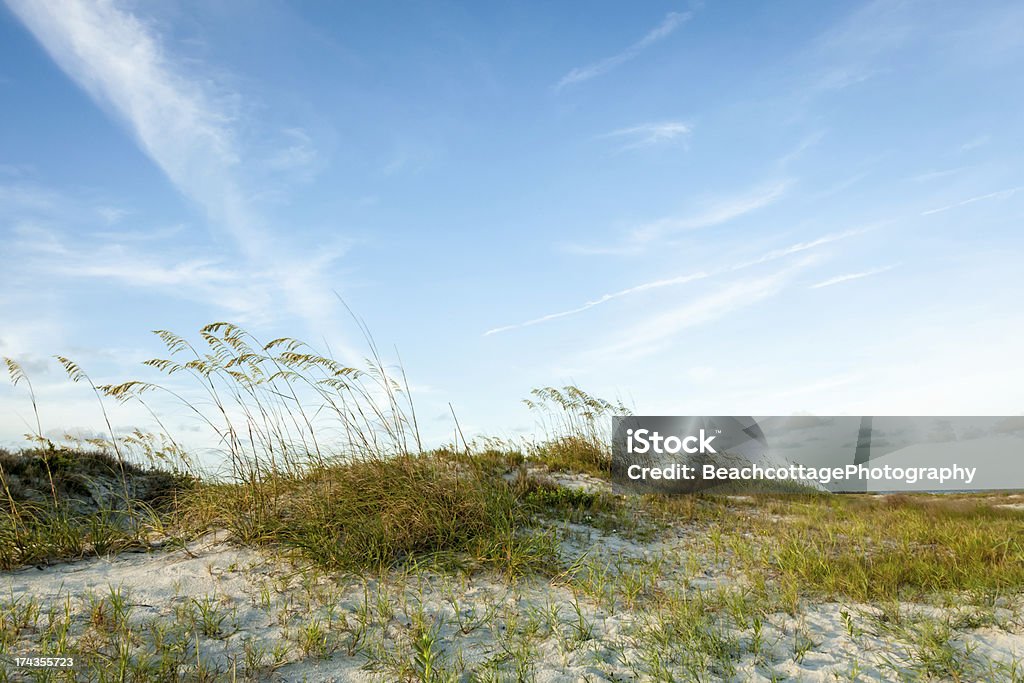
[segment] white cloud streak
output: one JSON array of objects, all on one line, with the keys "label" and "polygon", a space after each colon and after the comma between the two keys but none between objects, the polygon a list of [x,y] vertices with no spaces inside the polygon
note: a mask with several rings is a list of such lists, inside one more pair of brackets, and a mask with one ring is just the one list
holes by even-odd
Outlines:
[{"label": "white cloud streak", "polygon": [[731,266],[708,272],[703,271],[655,280],[604,295],[575,308],[549,314],[520,323],[496,327],[485,332],[483,336],[489,336],[513,330],[536,325],[578,314],[613,300],[647,291],[685,284],[722,274],[734,272],[780,259],[867,232],[868,228],[859,228],[851,230],[825,235],[810,241],[795,243],[789,246],[770,251],[755,259],[735,264]]},{"label": "white cloud streak", "polygon": [[25,226],[15,230],[10,246],[17,259],[10,275],[22,281],[59,278],[100,280],[116,284],[132,290],[151,289],[172,297],[218,307],[228,312],[240,322],[247,323],[263,319],[262,306],[273,294],[274,284],[264,273],[247,268],[235,268],[216,258],[177,258],[164,248],[158,253],[119,243],[95,244],[92,238],[70,241],[65,235],[40,227]]},{"label": "white cloud streak", "polygon": [[699,272],[645,283],[602,296],[597,299],[585,303],[579,307],[547,315],[521,323],[496,328],[486,331],[483,336],[488,336],[510,330],[531,326],[576,314],[608,302],[612,300],[641,292],[665,287],[678,285],[706,278],[710,275],[703,272]]},{"label": "white cloud streak", "polygon": [[658,351],[668,339],[687,329],[714,322],[738,310],[750,307],[780,293],[795,272],[813,263],[814,258],[806,257],[800,261],[781,270],[764,276],[734,281],[723,288],[673,309],[647,319],[640,324],[631,326],[628,334],[619,341],[606,346],[590,354],[597,358],[635,359]]},{"label": "white cloud streak", "polygon": [[727,270],[734,271],[743,269],[776,260],[787,256],[806,251],[867,232],[872,227],[863,227],[835,233],[831,233],[809,241],[796,243],[785,247],[770,251],[755,259],[734,265]]},{"label": "white cloud streak", "polygon": [[688,123],[681,121],[665,121],[663,122],[647,123],[612,131],[601,136],[607,138],[628,138],[634,140],[621,149],[625,150],[667,143],[676,142],[692,133],[692,128]]},{"label": "white cloud streak", "polygon": [[100,105],[126,124],[142,149],[184,195],[200,204],[214,221],[246,243],[252,239],[256,222],[247,210],[241,192],[231,174],[239,159],[230,127],[232,116],[221,99],[175,68],[156,35],[140,20],[109,1],[63,0],[36,2],[32,0],[6,0],[9,7],[34,35],[61,69]]},{"label": "white cloud streak", "polygon": [[896,267],[896,264],[869,270],[841,275],[810,285],[808,289],[818,289],[868,277],[891,270]]},{"label": "white cloud streak", "polygon": [[986,145],[991,142],[991,136],[987,135],[981,135],[961,145],[959,149],[962,152],[967,152]]},{"label": "white cloud streak", "polygon": [[966,167],[958,167],[956,168],[925,172],[915,175],[909,178],[909,180],[918,183],[926,183],[962,172]]},{"label": "white cloud streak", "polygon": [[908,42],[920,29],[922,21],[913,14],[915,3],[874,0],[858,6],[847,17],[818,37],[807,56],[820,68],[809,86],[809,95],[829,91],[841,90],[863,82],[885,72],[890,68],[885,62],[885,57]]},{"label": "white cloud streak", "polygon": [[643,243],[650,242],[674,233],[707,228],[726,223],[774,203],[785,195],[791,184],[788,180],[759,187],[745,194],[710,204],[702,211],[694,215],[682,218],[666,218],[639,227],[633,230],[630,237],[632,241]]},{"label": "white cloud streak", "polygon": [[654,242],[677,233],[707,228],[726,223],[768,206],[782,199],[793,185],[792,181],[782,180],[757,186],[745,193],[708,202],[691,215],[664,218],[635,227],[628,234],[622,244],[606,246],[578,245],[569,245],[565,248],[573,253],[598,255],[604,254],[621,255],[640,253]]},{"label": "white cloud streak", "polygon": [[921,212],[922,216],[932,215],[970,204],[991,199],[999,199],[1009,197],[1024,189],[1024,185],[1016,187],[977,196],[952,204]]},{"label": "white cloud streak", "polygon": [[310,136],[302,128],[288,128],[282,132],[287,141],[287,146],[279,150],[266,160],[264,164],[268,170],[289,172],[296,171],[309,171],[318,162],[318,155]]},{"label": "white cloud streak", "polygon": [[659,25],[650,31],[642,38],[624,50],[614,55],[582,67],[573,68],[553,87],[557,91],[565,87],[587,81],[604,74],[618,66],[635,58],[644,50],[669,36],[693,15],[689,12],[669,12]]},{"label": "white cloud streak", "polygon": [[[114,1],[56,0],[47,3],[30,0],[5,0],[12,11],[32,33],[59,67],[103,108],[124,123],[141,148],[183,195],[202,207],[212,225],[230,235],[252,268],[276,278],[275,289],[285,297],[289,309],[319,331],[329,331],[339,348],[342,334],[326,312],[338,307],[330,288],[302,255],[294,254],[270,233],[260,212],[254,209],[238,176],[243,156],[237,146],[232,126],[235,118],[228,103],[236,96],[217,92],[204,84],[211,80],[201,74],[188,75],[171,60],[160,36],[149,26]],[[299,136],[283,161],[294,165],[297,153],[305,161],[313,154],[307,140]]]}]

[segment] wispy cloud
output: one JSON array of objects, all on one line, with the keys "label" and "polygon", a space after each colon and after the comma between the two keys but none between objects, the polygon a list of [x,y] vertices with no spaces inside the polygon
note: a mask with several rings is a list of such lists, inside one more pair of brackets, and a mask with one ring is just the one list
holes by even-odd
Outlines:
[{"label": "wispy cloud", "polygon": [[665,122],[648,123],[621,129],[606,133],[601,137],[625,139],[630,141],[621,149],[625,150],[665,143],[678,142],[687,137],[692,131],[691,125],[682,121],[663,121]]},{"label": "wispy cloud", "polygon": [[29,183],[14,183],[10,184],[0,184],[0,214],[6,218],[14,218],[24,212],[46,212],[50,213],[66,209],[65,203],[59,194]]},{"label": "wispy cloud", "polygon": [[991,199],[999,199],[1009,197],[1024,189],[1024,186],[1019,186],[977,196],[952,204],[920,212],[922,216],[930,215],[939,213],[962,206]]},{"label": "wispy cloud", "polygon": [[805,136],[788,152],[778,159],[776,163],[779,169],[785,169],[802,156],[808,150],[816,146],[825,138],[826,130],[819,129]]},{"label": "wispy cloud", "polygon": [[319,156],[311,137],[303,128],[293,127],[281,131],[285,141],[285,145],[276,151],[264,162],[267,170],[289,172],[299,171],[306,173],[318,163]]},{"label": "wispy cloud", "polygon": [[249,216],[232,171],[239,160],[230,126],[233,115],[226,105],[227,95],[219,96],[175,68],[157,36],[139,19],[110,2],[97,3],[75,0],[41,3],[28,0],[7,0],[7,4],[31,31],[62,70],[99,104],[125,123],[143,150],[184,194],[202,206],[218,224],[246,241],[253,236],[256,221]]},{"label": "wispy cloud", "polygon": [[856,7],[842,20],[818,37],[815,47],[820,58],[835,57],[848,59],[847,63],[861,63],[882,56],[904,45],[920,30],[921,20],[914,2],[893,2],[889,0],[873,0]]},{"label": "wispy cloud", "polygon": [[561,78],[554,87],[557,92],[566,86],[580,83],[602,75],[620,65],[637,57],[642,51],[669,36],[692,16],[691,12],[669,12],[660,24],[626,49],[616,54],[585,66],[574,68]]},{"label": "wispy cloud", "polygon": [[959,167],[949,169],[928,171],[910,177],[909,180],[918,183],[925,183],[959,173],[969,167]]},{"label": "wispy cloud", "polygon": [[188,225],[181,223],[173,223],[157,227],[148,227],[144,230],[128,228],[122,229],[108,229],[93,232],[89,235],[97,240],[118,243],[131,243],[154,242],[168,239],[177,235],[181,235]]},{"label": "wispy cloud", "polygon": [[708,228],[727,223],[748,214],[769,206],[783,198],[792,185],[791,181],[785,180],[756,187],[743,194],[712,201],[706,204],[696,212],[688,216],[664,218],[635,228],[630,234],[629,239],[632,243],[647,244],[676,233]]},{"label": "wispy cloud", "polygon": [[805,83],[804,96],[810,98],[850,88],[893,70],[888,55],[904,46],[920,32],[923,22],[915,12],[920,3],[873,0],[858,5],[842,19],[819,35],[805,54],[811,78]]},{"label": "wispy cloud", "polygon": [[881,73],[882,70],[863,67],[846,65],[833,68],[820,75],[810,86],[810,92],[823,91],[831,91],[842,90],[869,80]]},{"label": "wispy cloud", "polygon": [[806,251],[868,232],[874,226],[869,226],[828,234],[808,241],[795,243],[791,245],[770,251],[757,258],[731,266],[725,271],[735,271],[766,263],[795,254]]},{"label": "wispy cloud", "polygon": [[770,251],[754,259],[711,271],[703,271],[654,280],[604,295],[574,308],[545,315],[524,322],[493,328],[485,332],[483,336],[487,336],[544,323],[577,314],[616,299],[652,290],[686,284],[721,274],[735,272],[800,253],[866,232],[870,228],[860,228],[842,232],[829,234],[812,240],[797,243]]},{"label": "wispy cloud", "polygon": [[543,316],[521,323],[496,328],[486,331],[483,336],[488,336],[506,331],[535,325],[580,313],[589,309],[619,298],[642,292],[665,287],[679,285],[706,278],[710,274],[703,272],[698,272],[649,282],[604,295],[575,308]]},{"label": "wispy cloud", "polygon": [[723,318],[737,311],[757,304],[780,293],[795,273],[817,261],[812,257],[807,257],[779,271],[762,276],[736,280],[710,294],[691,300],[676,308],[648,318],[644,322],[630,327],[628,335],[589,354],[595,358],[635,359],[658,351],[673,337],[687,329],[707,324]]},{"label": "wispy cloud", "polygon": [[56,288],[67,282],[87,279],[104,281],[133,290],[153,290],[170,297],[216,307],[233,316],[241,323],[264,320],[265,314],[259,310],[276,295],[274,283],[267,273],[254,270],[247,266],[239,268],[215,257],[181,257],[166,242],[158,249],[141,249],[138,241],[126,244],[112,241],[97,242],[92,234],[83,240],[48,228],[24,224],[13,230],[8,246],[15,259],[7,273],[15,281],[36,281],[43,277]]},{"label": "wispy cloud", "polygon": [[[259,193],[243,186],[239,171],[246,159],[234,135],[236,94],[215,89],[210,74],[188,73],[172,60],[165,44],[152,27],[115,2],[5,0],[13,12],[35,36],[59,67],[103,108],[124,123],[141,148],[181,193],[201,207],[213,226],[231,236],[253,269],[278,275],[277,289],[285,295],[291,311],[322,331],[334,300],[330,287],[304,265],[308,259],[274,237],[248,197]],[[289,165],[309,161],[312,152],[305,134],[290,134],[291,145],[277,163]],[[337,329],[330,329],[332,336],[339,337]]]},{"label": "wispy cloud", "polygon": [[566,251],[587,255],[625,255],[641,253],[659,240],[678,233],[707,228],[726,223],[768,206],[782,199],[793,185],[791,180],[782,180],[759,185],[743,193],[706,201],[689,214],[664,218],[637,226],[628,232],[622,243],[607,245],[591,245],[571,244],[563,246]]},{"label": "wispy cloud", "polygon": [[96,213],[109,225],[113,225],[131,213],[128,210],[123,208],[110,206],[102,206],[97,208]]},{"label": "wispy cloud", "polygon": [[897,264],[887,266],[869,270],[845,274],[830,278],[819,282],[809,286],[809,289],[818,289],[827,287],[854,280],[865,278],[891,270],[896,267]]},{"label": "wispy cloud", "polygon": [[989,144],[991,141],[991,136],[987,135],[981,135],[962,144],[959,148],[961,152],[965,152],[973,150]]},{"label": "wispy cloud", "polygon": [[631,241],[643,243],[650,242],[674,233],[706,228],[726,223],[774,203],[783,197],[791,186],[790,181],[782,181],[757,187],[746,193],[710,203],[691,216],[666,218],[635,228],[630,235]]}]

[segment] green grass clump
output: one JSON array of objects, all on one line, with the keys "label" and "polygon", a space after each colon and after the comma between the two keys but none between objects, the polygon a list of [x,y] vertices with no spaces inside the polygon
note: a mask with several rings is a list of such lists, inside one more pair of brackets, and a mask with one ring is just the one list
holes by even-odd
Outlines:
[{"label": "green grass clump", "polygon": [[535,446],[531,453],[531,458],[547,467],[550,471],[579,472],[603,478],[610,477],[611,455],[607,445],[577,436],[561,436]]},{"label": "green grass clump", "polygon": [[522,402],[538,416],[544,433],[544,439],[532,448],[529,456],[554,471],[581,472],[604,478],[610,477],[611,459],[611,426],[613,417],[632,414],[621,401],[612,402],[593,396],[573,384],[561,388],[549,387],[536,388],[531,392],[532,398]]},{"label": "green grass clump", "polygon": [[529,512],[515,489],[508,483],[479,468],[437,452],[382,459],[370,459],[315,469],[301,475],[274,475],[256,484],[221,484],[206,487],[201,495],[189,497],[184,513],[192,525],[204,528],[228,527],[242,541],[291,547],[319,565],[333,569],[382,571],[402,562],[427,558],[484,563],[512,573],[544,567],[552,562],[552,550],[531,533]]},{"label": "green grass clump", "polygon": [[8,569],[27,564],[37,564],[94,554],[103,554],[145,544],[147,533],[161,526],[160,513],[168,508],[179,493],[192,486],[192,480],[184,476],[130,463],[121,463],[116,457],[101,451],[78,450],[51,445],[47,448],[34,448],[15,453],[0,449],[0,568]]},{"label": "green grass clump", "polygon": [[[860,601],[870,601],[924,597],[947,592],[997,593],[1020,590],[1024,583],[1024,516],[1019,511],[997,508],[983,501],[944,499],[940,496],[813,496],[757,500],[755,504],[762,514],[749,516],[743,525],[766,541],[757,560],[783,583],[799,587],[802,592],[844,596]],[[773,516],[777,514],[786,515],[782,521]]]},{"label": "green grass clump", "polygon": [[[73,381],[88,385],[100,403],[114,452],[127,515],[133,522],[140,473],[125,468],[130,447],[143,449],[146,455],[182,468],[198,482],[187,495],[179,498],[159,522],[185,535],[220,528],[230,529],[239,542],[290,547],[323,566],[339,569],[383,569],[402,562],[430,557],[494,564],[510,574],[551,564],[553,541],[532,527],[531,506],[521,499],[522,491],[498,473],[523,464],[522,454],[491,446],[474,456],[463,438],[463,449],[424,451],[403,370],[396,374],[383,361],[369,333],[365,333],[370,352],[365,369],[357,369],[320,354],[299,340],[283,337],[264,343],[236,325],[218,321],[200,329],[201,345],[167,331],[156,331],[169,354],[143,363],[163,374],[191,381],[192,390],[144,381],[97,385],[75,362],[57,357]],[[139,403],[163,426],[149,398],[157,394],[189,408],[220,445],[224,466],[220,477],[204,476],[169,434],[156,441],[137,434],[122,437],[113,430],[105,405],[108,400]],[[40,546],[27,529],[41,527],[10,491],[19,484],[13,467],[0,470],[20,553],[6,560],[11,563],[30,561],[26,548]],[[70,498],[61,477],[62,457],[45,456],[34,479],[47,485],[54,511],[61,509]],[[6,362],[13,384],[26,386],[37,420],[33,441],[53,446],[43,435],[32,385],[19,364],[9,358]],[[588,410],[600,403],[569,387],[564,395]],[[593,423],[570,415],[573,429],[594,440]],[[81,548],[51,543],[58,555],[76,556]],[[77,528],[68,529],[68,537],[84,538]]]}]

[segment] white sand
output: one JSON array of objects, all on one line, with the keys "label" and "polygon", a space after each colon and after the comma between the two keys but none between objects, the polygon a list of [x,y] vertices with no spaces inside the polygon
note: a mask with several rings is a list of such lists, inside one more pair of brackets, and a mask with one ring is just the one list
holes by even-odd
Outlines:
[{"label": "white sand", "polygon": [[[266,552],[237,548],[212,535],[181,549],[96,558],[39,569],[29,568],[0,574],[0,597],[6,606],[35,597],[45,612],[71,597],[72,631],[83,643],[103,641],[89,621],[89,605],[119,586],[133,606],[129,621],[140,648],[154,652],[149,624],[159,620],[176,633],[183,648],[198,644],[202,659],[229,680],[233,671],[244,679],[247,652],[263,651],[264,666],[253,677],[284,681],[330,681],[389,680],[416,667],[414,641],[424,626],[435,629],[441,668],[469,681],[469,672],[491,671],[497,680],[582,681],[649,679],[659,656],[680,679],[687,680],[686,654],[673,645],[651,646],[649,637],[658,627],[664,600],[654,597],[625,600],[628,572],[661,560],[654,596],[701,591],[742,590],[743,580],[728,569],[727,557],[710,555],[705,541],[709,528],[696,524],[680,527],[656,542],[640,543],[580,523],[559,527],[565,560],[592,569],[594,586],[607,579],[608,599],[601,599],[601,589],[575,595],[566,579],[509,582],[491,574],[447,575],[425,570],[378,580],[297,570],[290,562]],[[951,621],[953,647],[969,654],[974,666],[1002,678],[998,663],[1024,660],[1024,615],[1019,602],[1009,601],[975,619],[973,608],[940,608],[908,604],[886,611],[869,605],[829,603],[803,605],[796,615],[768,613],[759,627],[724,619],[715,635],[734,652],[704,679],[770,680],[772,676],[805,681],[890,680],[902,674],[916,680],[926,664],[910,636],[929,622],[914,622],[917,617]],[[215,634],[206,636],[186,616],[198,614],[198,605],[212,605],[225,619]],[[323,626],[323,657],[303,649],[303,629],[312,623]],[[25,630],[19,641],[21,652],[37,651],[38,628]]]}]

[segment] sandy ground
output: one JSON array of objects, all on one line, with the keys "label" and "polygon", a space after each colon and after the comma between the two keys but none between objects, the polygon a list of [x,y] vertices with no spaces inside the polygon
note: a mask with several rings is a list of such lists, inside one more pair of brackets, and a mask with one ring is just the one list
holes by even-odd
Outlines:
[{"label": "sandy ground", "polygon": [[[674,637],[666,627],[664,595],[743,591],[744,581],[699,543],[709,531],[698,524],[676,528],[653,543],[635,541],[582,524],[562,524],[558,530],[565,559],[590,577],[585,581],[534,579],[511,582],[486,572],[446,574],[424,569],[378,579],[320,573],[270,553],[233,546],[214,533],[183,548],[96,558],[43,568],[29,568],[0,574],[0,600],[8,622],[15,608],[33,599],[42,607],[36,626],[23,628],[13,652],[37,652],[48,609],[71,614],[70,629],[82,648],[110,652],[112,639],[96,616],[97,606],[114,592],[127,599],[132,646],[155,655],[198,647],[201,660],[225,680],[249,678],[284,681],[390,681],[423,669],[424,632],[439,668],[456,680],[618,681],[639,680],[800,680],[804,681],[924,679],[941,650],[930,653],[927,635],[935,624],[951,624],[951,630],[935,642],[947,642],[974,665],[975,676],[1008,680],[1024,675],[1024,645],[1024,612],[1019,601],[1007,600],[982,613],[967,607],[905,604],[884,606],[831,603],[802,604],[797,612],[709,619],[695,635]],[[711,654],[694,655],[695,642]],[[640,584],[633,599],[629,588]]]}]

